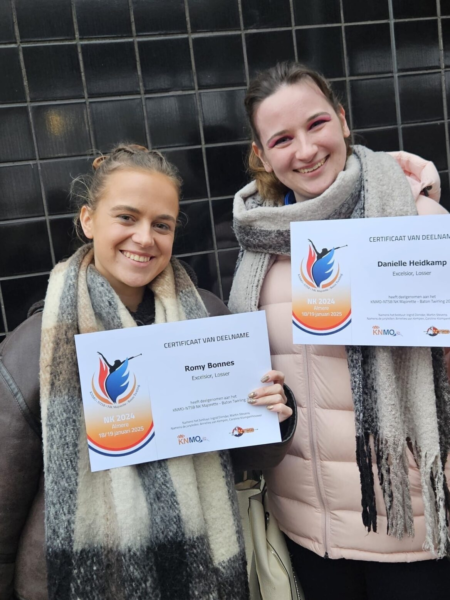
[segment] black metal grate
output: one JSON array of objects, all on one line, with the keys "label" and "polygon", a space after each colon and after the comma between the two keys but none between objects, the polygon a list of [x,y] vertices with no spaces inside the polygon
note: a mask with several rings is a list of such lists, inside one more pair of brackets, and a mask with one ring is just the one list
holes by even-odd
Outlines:
[{"label": "black metal grate", "polygon": [[245,165],[248,137],[242,101],[250,76],[280,60],[298,59],[330,77],[341,96],[355,140],[377,150],[409,150],[434,161],[442,176],[443,204],[450,208],[449,171],[448,96],[450,92],[450,0],[267,0],[44,0],[0,0],[0,339],[24,319],[29,306],[44,295],[48,274],[55,262],[71,254],[76,245],[68,196],[69,179],[89,170],[93,148],[104,152],[120,141],[132,141],[162,150],[179,168],[185,181],[182,209],[187,223],[178,236],[174,250],[197,270],[201,284],[227,300],[238,248],[231,229],[232,196],[247,180]]}]

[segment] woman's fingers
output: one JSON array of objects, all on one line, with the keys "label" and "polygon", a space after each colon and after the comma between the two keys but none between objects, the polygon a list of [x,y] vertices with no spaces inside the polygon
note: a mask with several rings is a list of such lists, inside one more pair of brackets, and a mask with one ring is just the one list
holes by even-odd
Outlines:
[{"label": "woman's fingers", "polygon": [[[291,416],[293,412],[291,408],[286,405],[287,400],[283,390],[283,393],[277,393],[266,395],[261,395],[257,397],[253,396],[248,398],[248,402],[253,405],[263,406],[269,410],[278,414],[279,422],[282,422]],[[279,386],[270,386],[274,388]],[[251,393],[255,395],[255,392]]]},{"label": "woman's fingers", "polygon": [[280,403],[285,404],[287,403],[287,399],[284,393],[284,390],[282,386],[278,384],[264,388],[260,388],[254,391],[249,394],[248,401],[250,404],[261,405],[267,405]]},{"label": "woman's fingers", "polygon": [[287,401],[283,386],[285,377],[283,372],[271,370],[262,378],[262,382],[272,382],[273,384],[256,389],[249,394],[248,398],[248,402],[253,405],[265,406],[269,411],[278,413],[279,422],[284,421],[292,415],[292,409],[286,405]]},{"label": "woman's fingers", "polygon": [[283,385],[285,380],[285,376],[283,372],[275,370],[271,370],[262,377],[261,382],[265,383],[270,381],[274,383],[279,383]]},{"label": "woman's fingers", "polygon": [[283,372],[275,370],[271,370],[262,377],[261,382],[263,383],[267,383],[271,382],[273,385],[269,385],[259,388],[255,390],[249,394],[249,399],[258,399],[267,396],[279,393],[284,398],[280,401],[286,404],[287,400],[285,395],[283,386],[285,380],[285,376]]},{"label": "woman's fingers", "polygon": [[286,404],[274,404],[276,405],[266,407],[273,412],[279,413],[278,414],[278,418],[280,423],[292,416],[293,412],[293,411],[290,407],[285,405]]}]

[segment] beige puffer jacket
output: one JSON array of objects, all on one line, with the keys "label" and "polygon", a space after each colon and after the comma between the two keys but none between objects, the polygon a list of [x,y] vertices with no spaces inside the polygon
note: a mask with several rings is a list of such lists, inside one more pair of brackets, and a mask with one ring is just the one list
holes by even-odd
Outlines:
[{"label": "beige puffer jacket", "polygon": [[[421,549],[424,539],[424,518],[419,474],[411,454],[410,459],[410,480],[415,523],[415,537],[398,540],[386,535],[385,509],[381,491],[376,476],[376,488],[378,519],[378,533],[367,533],[361,519],[361,497],[359,473],[355,458],[355,430],[353,406],[345,348],[341,346],[294,346],[292,342],[290,263],[289,257],[278,257],[266,276],[260,297],[260,307],[267,313],[273,368],[283,371],[298,403],[298,424],[293,443],[287,455],[278,467],[266,472],[271,505],[282,530],[295,542],[320,555],[335,559],[341,558],[390,562],[406,562],[428,559],[432,556]],[[410,181],[420,215],[448,213],[438,203],[440,195],[439,176],[433,164],[406,153],[401,152],[394,155]],[[419,193],[427,187],[428,198]],[[450,482],[450,469],[446,475]]]}]

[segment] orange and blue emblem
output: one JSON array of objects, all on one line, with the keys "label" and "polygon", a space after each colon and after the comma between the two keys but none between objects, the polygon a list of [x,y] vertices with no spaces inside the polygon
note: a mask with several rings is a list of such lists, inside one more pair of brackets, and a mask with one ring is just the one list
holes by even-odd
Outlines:
[{"label": "orange and blue emblem", "polygon": [[345,278],[336,255],[336,251],[347,246],[324,247],[319,251],[312,240],[308,239],[308,250],[301,261],[298,277],[302,285],[295,290],[293,300],[293,325],[303,332],[317,336],[330,335],[340,332],[351,323],[351,299],[348,273]]},{"label": "orange and blue emblem", "polygon": [[[97,371],[92,375],[91,388],[92,397],[101,406],[112,410],[107,417],[104,413],[100,413],[101,417],[87,423],[88,449],[104,456],[125,456],[139,451],[151,441],[155,435],[150,406],[141,407],[142,401],[136,376],[130,369],[129,362],[142,354],[111,362],[99,351],[99,365]],[[114,409],[124,409],[129,404],[130,410],[126,409],[117,411]]]},{"label": "orange and blue emblem", "polygon": [[326,289],[331,287],[339,279],[340,273],[339,265],[335,266],[335,251],[345,246],[330,249],[324,248],[319,252],[316,248],[312,240],[307,240],[310,242],[307,260],[306,261],[306,273],[304,272],[303,265],[304,261],[302,261],[300,269],[300,274],[303,281],[307,286],[316,289]]},{"label": "orange and blue emblem", "polygon": [[117,358],[112,365],[108,362],[104,355],[99,352],[99,369],[97,379],[98,389],[95,384],[95,373],[92,378],[92,392],[97,399],[104,404],[111,405],[122,405],[132,397],[136,389],[136,376],[134,375],[133,383],[129,392],[130,382],[128,368],[129,361],[138,356],[129,357],[121,361]]}]

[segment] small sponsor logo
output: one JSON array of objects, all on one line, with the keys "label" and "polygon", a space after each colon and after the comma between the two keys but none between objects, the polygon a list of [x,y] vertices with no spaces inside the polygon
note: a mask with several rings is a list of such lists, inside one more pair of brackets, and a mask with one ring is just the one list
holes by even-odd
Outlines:
[{"label": "small sponsor logo", "polygon": [[439,329],[433,326],[431,327],[429,327],[425,333],[430,336],[433,337],[434,337],[440,334],[450,334],[450,330],[446,329]]},{"label": "small sponsor logo", "polygon": [[181,445],[194,443],[198,443],[209,442],[208,438],[197,435],[195,436],[186,436],[182,434],[177,435],[178,444]]},{"label": "small sponsor logo", "polygon": [[253,428],[242,428],[238,426],[237,426],[232,430],[231,434],[236,437],[240,437],[245,433],[252,433],[256,430]]},{"label": "small sponsor logo", "polygon": [[391,336],[393,337],[400,336],[402,335],[400,331],[397,331],[393,329],[383,329],[380,327],[376,325],[375,324],[372,328],[372,334],[375,335]]}]

